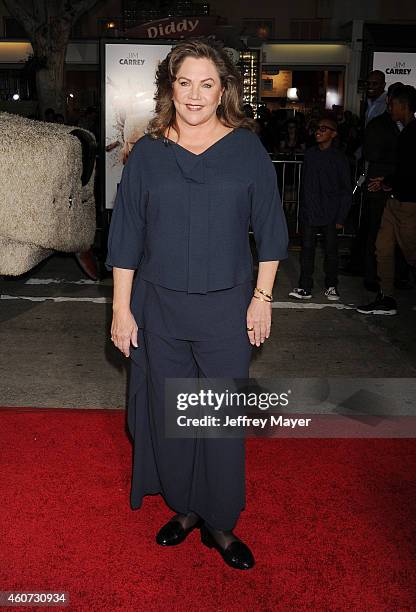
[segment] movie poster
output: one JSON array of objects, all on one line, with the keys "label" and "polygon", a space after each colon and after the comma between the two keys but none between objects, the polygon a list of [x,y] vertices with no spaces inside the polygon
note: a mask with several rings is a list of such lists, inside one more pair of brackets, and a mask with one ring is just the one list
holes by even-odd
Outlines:
[{"label": "movie poster", "polygon": [[168,44],[152,44],[112,43],[104,44],[104,85],[105,107],[105,209],[112,209],[122,172],[123,166],[134,144],[144,133],[145,128],[154,111],[155,75],[158,64],[168,54],[173,45]]},{"label": "movie poster", "polygon": [[399,51],[397,52],[374,52],[373,61],[373,70],[380,70],[385,73],[386,83],[387,87],[392,84],[398,82],[416,87],[416,53],[403,53]]}]

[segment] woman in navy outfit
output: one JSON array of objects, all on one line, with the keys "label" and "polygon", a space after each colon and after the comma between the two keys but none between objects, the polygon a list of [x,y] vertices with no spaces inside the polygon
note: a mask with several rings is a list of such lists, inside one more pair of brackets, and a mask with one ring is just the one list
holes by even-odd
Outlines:
[{"label": "woman in navy outfit", "polygon": [[[114,288],[111,336],[114,344],[131,362],[127,419],[135,443],[131,494],[132,509],[140,508],[145,494],[160,494],[176,514],[159,531],[155,540],[162,546],[178,545],[194,528],[200,528],[202,543],[217,550],[229,566],[247,570],[255,565],[251,550],[232,532],[245,505],[245,447],[243,438],[170,438],[164,436],[164,383],[166,378],[248,378],[252,345],[260,346],[270,335],[272,290],[279,261],[287,256],[287,229],[272,162],[257,135],[255,120],[246,117],[243,111],[241,75],[220,43],[197,38],[180,41],[159,65],[156,74],[155,113],[144,136],[134,146],[124,168],[115,203],[109,234],[107,267],[113,270]],[[259,261],[257,281],[253,286],[253,265],[249,242],[249,226],[254,232]]]}]

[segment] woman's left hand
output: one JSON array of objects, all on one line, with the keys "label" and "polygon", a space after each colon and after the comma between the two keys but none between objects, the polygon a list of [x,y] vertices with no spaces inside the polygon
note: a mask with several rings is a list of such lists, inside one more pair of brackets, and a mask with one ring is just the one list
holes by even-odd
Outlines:
[{"label": "woman's left hand", "polygon": [[272,304],[269,302],[260,300],[253,297],[247,311],[247,329],[247,333],[251,344],[258,346],[265,341],[265,339],[269,338],[271,329],[272,309]]}]

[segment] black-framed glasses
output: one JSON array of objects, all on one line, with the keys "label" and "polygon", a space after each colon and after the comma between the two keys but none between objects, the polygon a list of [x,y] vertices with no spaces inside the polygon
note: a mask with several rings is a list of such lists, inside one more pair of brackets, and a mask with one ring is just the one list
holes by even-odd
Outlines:
[{"label": "black-framed glasses", "polygon": [[321,125],[317,127],[315,131],[316,132],[324,133],[329,130],[329,131],[333,131],[336,132],[337,130],[328,126],[322,125]]}]

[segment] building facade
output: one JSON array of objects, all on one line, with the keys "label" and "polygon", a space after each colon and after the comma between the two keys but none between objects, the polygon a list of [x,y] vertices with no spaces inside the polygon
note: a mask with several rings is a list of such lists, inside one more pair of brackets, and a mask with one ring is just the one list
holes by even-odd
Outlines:
[{"label": "building facade", "polygon": [[[176,40],[185,36],[211,33],[239,51],[245,86],[245,101],[256,106],[262,102],[274,109],[288,103],[288,90],[296,90],[295,97],[291,102],[304,110],[314,106],[330,108],[336,105],[359,113],[364,91],[360,83],[372,65],[375,52],[388,51],[414,53],[412,24],[416,24],[416,10],[414,1],[403,0],[399,3],[389,0],[352,0],[347,3],[341,0],[285,0],[276,5],[275,0],[259,0],[254,3],[247,0],[217,0],[194,2],[187,0],[102,0],[74,24],[66,58],[66,94],[73,109],[99,104],[100,79],[99,60],[99,41],[103,38],[159,38]],[[26,60],[32,51],[21,25],[10,16],[0,0],[0,104],[2,108],[17,109],[12,96],[19,95],[20,112],[24,112],[24,102],[33,103],[26,108],[36,107],[33,73]],[[187,31],[183,25],[185,17],[197,29]]]}]

